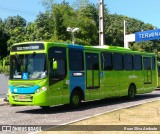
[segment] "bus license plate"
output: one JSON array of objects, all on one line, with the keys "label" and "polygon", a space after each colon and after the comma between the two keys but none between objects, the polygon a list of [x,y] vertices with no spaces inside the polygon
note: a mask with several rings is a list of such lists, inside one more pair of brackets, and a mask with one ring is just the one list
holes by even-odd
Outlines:
[{"label": "bus license plate", "polygon": [[26,98],[25,95],[19,95],[19,99],[25,99]]}]

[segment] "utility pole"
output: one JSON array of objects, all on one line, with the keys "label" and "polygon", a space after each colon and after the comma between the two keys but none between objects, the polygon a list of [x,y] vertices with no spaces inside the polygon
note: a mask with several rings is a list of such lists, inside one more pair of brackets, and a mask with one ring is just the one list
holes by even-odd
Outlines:
[{"label": "utility pole", "polygon": [[105,44],[104,35],[104,1],[103,0],[99,0],[99,45],[102,46]]},{"label": "utility pole", "polygon": [[126,40],[126,21],[124,19],[124,31],[123,29],[124,35],[124,48],[128,48]]}]

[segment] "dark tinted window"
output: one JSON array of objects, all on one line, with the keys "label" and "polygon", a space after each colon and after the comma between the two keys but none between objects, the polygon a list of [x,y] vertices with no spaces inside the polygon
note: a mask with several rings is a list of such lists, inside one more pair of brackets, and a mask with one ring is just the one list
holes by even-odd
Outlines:
[{"label": "dark tinted window", "polygon": [[112,70],[113,69],[112,60],[112,53],[103,52],[101,55],[101,62],[102,62],[101,66],[102,70]]},{"label": "dark tinted window", "polygon": [[88,53],[86,53],[86,58],[87,62],[86,60],[86,66],[87,70],[99,70],[99,65],[98,54]]},{"label": "dark tinted window", "polygon": [[124,56],[124,69],[127,70],[132,70],[133,68],[133,62],[132,55],[126,54]]},{"label": "dark tinted window", "polygon": [[83,70],[84,69],[83,58],[83,51],[81,50],[74,49],[70,49],[69,52],[69,62],[70,70],[78,70],[76,71]]},{"label": "dark tinted window", "polygon": [[134,54],[133,59],[134,70],[141,70],[142,68],[142,57],[139,55],[135,55]]},{"label": "dark tinted window", "polygon": [[114,53],[113,56],[113,66],[114,70],[123,70],[123,58],[122,54]]},{"label": "dark tinted window", "polygon": [[155,57],[152,57],[152,70],[155,70],[156,66],[156,64]]},{"label": "dark tinted window", "polygon": [[143,60],[144,66],[144,70],[151,70],[151,58],[147,57],[144,57]]}]

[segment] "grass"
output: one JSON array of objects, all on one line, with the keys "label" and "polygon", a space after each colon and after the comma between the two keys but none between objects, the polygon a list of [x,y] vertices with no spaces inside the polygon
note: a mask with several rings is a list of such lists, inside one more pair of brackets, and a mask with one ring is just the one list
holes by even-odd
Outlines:
[{"label": "grass", "polygon": [[[119,110],[112,112],[111,112],[98,116],[88,119],[73,123],[74,124],[69,124],[70,126],[75,128],[77,124],[78,125],[82,125],[87,127],[89,125],[95,125],[96,128],[96,125],[114,125],[118,127],[118,125],[132,125],[133,127],[136,125],[160,125],[160,101],[155,101],[153,102],[152,102],[144,104],[137,106],[132,107]],[[55,129],[51,129],[50,131],[46,131],[42,132],[42,134],[46,134],[55,133],[62,134],[66,133],[73,134],[79,134],[83,133],[92,134],[106,134],[104,133],[111,134],[144,134],[142,133],[149,134],[160,134],[160,131],[77,131],[61,131],[64,130],[66,128],[62,126],[58,128],[60,131],[51,131]],[[83,128],[81,129],[83,130]]]}]

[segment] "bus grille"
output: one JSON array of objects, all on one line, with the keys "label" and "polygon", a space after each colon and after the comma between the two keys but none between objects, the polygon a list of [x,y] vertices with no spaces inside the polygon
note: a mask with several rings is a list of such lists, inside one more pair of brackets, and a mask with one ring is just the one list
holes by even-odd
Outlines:
[{"label": "bus grille", "polygon": [[32,95],[28,95],[24,94],[26,95],[20,94],[14,94],[16,95],[12,95],[13,100],[19,102],[33,102],[33,96]]}]

